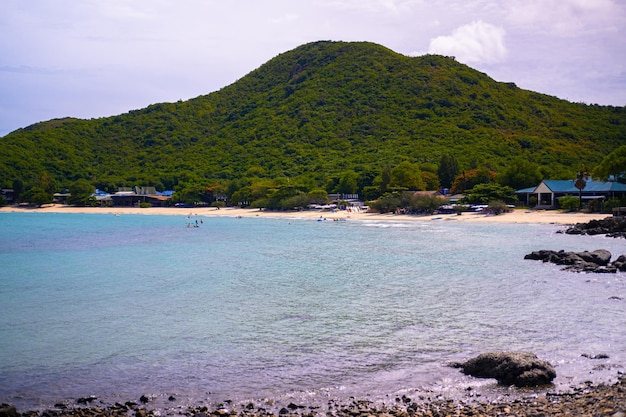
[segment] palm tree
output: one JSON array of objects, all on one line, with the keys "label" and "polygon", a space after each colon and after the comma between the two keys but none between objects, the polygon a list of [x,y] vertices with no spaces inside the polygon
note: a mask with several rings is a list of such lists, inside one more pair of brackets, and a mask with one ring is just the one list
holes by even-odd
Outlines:
[{"label": "palm tree", "polygon": [[579,190],[579,212],[582,208],[582,191],[586,186],[587,182],[589,179],[590,175],[586,167],[584,165],[578,173],[577,173],[574,186]]}]

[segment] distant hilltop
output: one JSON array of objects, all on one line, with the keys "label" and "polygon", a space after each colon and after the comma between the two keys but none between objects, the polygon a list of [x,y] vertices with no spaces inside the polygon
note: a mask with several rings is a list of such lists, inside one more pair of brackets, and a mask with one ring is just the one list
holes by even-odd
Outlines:
[{"label": "distant hilltop", "polygon": [[186,101],[156,104],[120,115],[89,120],[71,118],[51,120],[20,129],[0,139],[0,186],[9,187],[19,178],[26,186],[54,183],[59,190],[82,178],[103,191],[141,183],[162,190],[180,190],[214,187],[230,195],[248,186],[250,193],[287,187],[304,193],[319,188],[331,192],[364,194],[364,189],[385,183],[385,171],[409,163],[427,185],[441,180],[436,169],[444,155],[454,156],[460,172],[478,169],[499,173],[519,157],[538,165],[544,178],[569,178],[582,163],[593,166],[626,141],[626,109],[619,107],[579,104],[519,88],[513,83],[498,82],[450,57],[431,55],[410,58],[370,42],[320,42],[309,43],[279,55],[222,90]]}]

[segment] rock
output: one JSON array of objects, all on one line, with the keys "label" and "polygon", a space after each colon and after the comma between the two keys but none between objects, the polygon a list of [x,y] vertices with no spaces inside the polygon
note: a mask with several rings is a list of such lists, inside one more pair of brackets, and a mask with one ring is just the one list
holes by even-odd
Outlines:
[{"label": "rock", "polygon": [[606,266],[609,264],[612,255],[609,251],[602,249],[598,250],[591,252],[586,252],[588,251],[576,253],[576,255],[584,260],[585,262],[598,264],[599,265]]},{"label": "rock", "polygon": [[585,353],[580,356],[585,357],[589,359],[607,359],[610,357],[606,354],[602,353],[594,355],[593,355]]},{"label": "rock", "polygon": [[579,252],[571,252],[548,250],[541,250],[525,255],[524,259],[539,260],[565,266],[563,270],[578,272],[607,273],[615,273],[619,270],[626,271],[626,256],[622,255],[615,260],[612,264],[610,261],[612,256],[610,252],[604,249],[599,249],[591,252],[587,251]]},{"label": "rock", "polygon": [[142,395],[140,398],[140,402],[144,404],[145,404],[150,401],[149,397],[145,395]]},{"label": "rock", "polygon": [[0,417],[19,417],[20,415],[17,411],[15,406],[14,406],[7,404],[1,404],[0,407]]},{"label": "rock", "polygon": [[480,378],[495,378],[500,384],[507,385],[514,385],[518,387],[534,386],[550,384],[552,380],[556,377],[556,373],[552,365],[545,361],[539,360],[536,355],[530,352],[491,352],[482,354],[463,363],[452,365],[461,368],[463,373],[469,375]]},{"label": "rock", "polygon": [[593,235],[604,234],[609,237],[626,238],[626,217],[608,217],[601,220],[593,220],[587,223],[579,223],[565,230],[565,234],[584,235]]},{"label": "rock", "polygon": [[77,399],[76,402],[79,404],[88,404],[92,402],[98,398],[94,396],[90,396],[88,397],[82,397]]},{"label": "rock", "polygon": [[620,271],[625,272],[626,272],[626,255],[621,255],[611,264]]}]

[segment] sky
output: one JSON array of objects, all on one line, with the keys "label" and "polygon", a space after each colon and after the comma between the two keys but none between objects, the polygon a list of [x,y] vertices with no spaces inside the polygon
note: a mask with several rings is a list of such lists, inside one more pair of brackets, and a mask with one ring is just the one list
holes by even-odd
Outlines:
[{"label": "sky", "polygon": [[626,0],[2,0],[0,11],[0,136],[37,122],[63,117],[96,118],[120,114],[155,103],[185,100],[210,93],[231,84],[276,56],[306,43],[322,40],[375,42],[406,56],[418,56],[430,53],[451,56],[499,81],[516,83],[519,87],[575,102],[620,106],[626,105]]}]

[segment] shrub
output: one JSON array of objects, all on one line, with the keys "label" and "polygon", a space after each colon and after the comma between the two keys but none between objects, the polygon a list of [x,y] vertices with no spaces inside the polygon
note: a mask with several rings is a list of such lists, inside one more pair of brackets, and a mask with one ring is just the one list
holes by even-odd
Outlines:
[{"label": "shrub", "polygon": [[492,212],[493,214],[498,215],[507,211],[508,211],[508,207],[505,202],[498,200],[493,200],[495,201],[490,201],[488,204],[488,210]]},{"label": "shrub", "polygon": [[569,195],[568,196],[560,197],[558,200],[560,207],[568,211],[575,211],[578,209],[579,205],[579,198],[575,196]]}]

